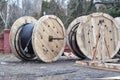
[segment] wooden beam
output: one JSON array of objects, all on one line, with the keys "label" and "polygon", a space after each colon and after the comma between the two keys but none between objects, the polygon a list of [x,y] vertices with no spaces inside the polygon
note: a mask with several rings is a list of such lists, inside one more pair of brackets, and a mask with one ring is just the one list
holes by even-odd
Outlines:
[{"label": "wooden beam", "polygon": [[[76,61],[76,65],[78,66],[82,66],[96,69],[100,69],[107,70],[120,72],[120,64],[116,63],[103,63],[99,61]],[[114,62],[114,59],[113,60]]]}]

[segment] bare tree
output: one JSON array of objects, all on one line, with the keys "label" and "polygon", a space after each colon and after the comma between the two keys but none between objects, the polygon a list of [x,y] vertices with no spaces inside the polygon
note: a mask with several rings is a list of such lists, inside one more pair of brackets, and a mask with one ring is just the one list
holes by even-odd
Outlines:
[{"label": "bare tree", "polygon": [[42,0],[22,0],[22,15],[26,15],[35,16],[33,17],[40,15],[41,13]]},{"label": "bare tree", "polygon": [[25,15],[27,16],[31,16],[38,17],[40,14],[41,16],[41,10],[42,0],[0,0],[0,18],[2,21],[4,25],[4,28],[7,29],[9,29],[7,28],[11,25],[9,24],[13,24],[14,21],[18,18]]},{"label": "bare tree", "polygon": [[86,13],[87,14],[88,14],[90,10],[91,10],[94,5],[93,1],[95,0],[91,0],[90,3],[90,4]]},{"label": "bare tree", "polygon": [[83,9],[83,0],[78,0],[78,4],[79,2],[77,9],[77,15],[78,17],[82,15]]},{"label": "bare tree", "polygon": [[2,20],[4,24],[4,28],[7,29],[8,29],[9,25],[8,27],[10,20],[11,14],[9,14],[13,11],[10,9],[11,6],[14,2],[14,0],[6,0],[8,1],[4,0],[1,0],[0,5],[0,17]]},{"label": "bare tree", "polygon": [[10,0],[8,0],[7,3],[7,10],[5,22],[5,29],[9,28],[8,27],[10,16],[9,18],[10,14]]}]

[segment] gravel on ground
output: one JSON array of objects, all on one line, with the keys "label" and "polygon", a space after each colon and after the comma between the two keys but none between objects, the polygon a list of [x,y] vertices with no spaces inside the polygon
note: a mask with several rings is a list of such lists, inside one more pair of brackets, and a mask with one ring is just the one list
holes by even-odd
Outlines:
[{"label": "gravel on ground", "polygon": [[18,59],[12,54],[0,54],[0,80],[83,80],[87,79],[92,80],[96,80],[96,78],[100,78],[111,77],[116,77],[116,76],[120,78],[120,74],[119,72],[115,72],[104,70],[100,70],[94,69],[83,67],[77,66],[75,65],[75,61],[79,60],[77,59],[73,59],[61,58],[57,61],[52,63],[46,63],[39,61],[32,61],[24,62]]}]

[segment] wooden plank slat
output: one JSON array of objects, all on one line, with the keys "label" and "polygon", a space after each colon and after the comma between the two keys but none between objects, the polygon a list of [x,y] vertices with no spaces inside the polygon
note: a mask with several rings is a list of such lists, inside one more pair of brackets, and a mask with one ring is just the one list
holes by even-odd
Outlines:
[{"label": "wooden plank slat", "polygon": [[[115,71],[120,72],[120,64],[114,63],[103,63],[99,61],[76,61],[76,64],[74,65],[81,66],[92,68],[106,70]],[[113,61],[118,61],[119,60],[115,60],[113,59]],[[110,60],[108,61],[112,61],[112,60]]]}]

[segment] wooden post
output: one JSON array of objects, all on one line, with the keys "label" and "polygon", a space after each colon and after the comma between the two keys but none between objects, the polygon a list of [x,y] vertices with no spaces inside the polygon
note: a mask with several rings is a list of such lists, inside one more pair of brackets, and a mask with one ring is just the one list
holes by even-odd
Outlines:
[{"label": "wooden post", "polygon": [[11,49],[9,41],[9,36],[10,30],[6,29],[4,31],[4,53],[11,53]]}]

